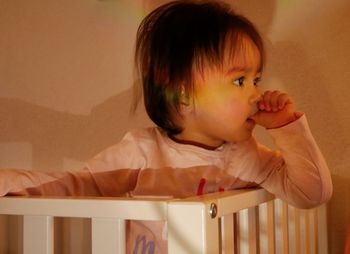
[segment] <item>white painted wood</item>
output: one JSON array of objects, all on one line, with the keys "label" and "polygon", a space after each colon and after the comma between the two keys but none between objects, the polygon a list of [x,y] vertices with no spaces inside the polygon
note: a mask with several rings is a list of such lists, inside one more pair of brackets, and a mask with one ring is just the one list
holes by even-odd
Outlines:
[{"label": "white painted wood", "polygon": [[260,253],[259,246],[259,238],[258,234],[259,230],[258,215],[258,208],[257,206],[253,206],[255,207],[248,208],[248,238],[249,250],[249,254],[255,254]]},{"label": "white painted wood", "polygon": [[282,200],[282,208],[281,206],[282,212],[282,218],[281,216],[282,222],[282,232],[283,236],[282,241],[283,250],[283,254],[288,254],[289,252],[289,232],[288,227],[289,229],[288,209],[288,205],[284,202]]},{"label": "white painted wood", "polygon": [[222,216],[220,221],[221,225],[221,244],[222,254],[230,254],[234,253],[234,227],[235,229],[234,221],[234,217],[233,213],[228,215]]},{"label": "white painted wood", "polygon": [[218,217],[212,218],[209,215],[209,211],[210,203],[178,202],[170,202],[168,209],[168,254],[190,253],[203,254],[219,253],[219,222]]},{"label": "white painted wood", "polygon": [[104,198],[100,197],[96,198],[85,198],[81,197],[77,198],[70,197],[58,198],[30,197],[2,197],[0,200],[0,214],[15,215],[21,215],[25,214],[30,215],[40,215],[44,214],[49,216],[60,217],[68,217],[91,218],[95,217],[106,218],[116,218],[142,220],[165,220],[167,213],[167,200],[151,199],[148,200],[144,199],[110,198]]},{"label": "white painted wood", "polygon": [[125,254],[125,221],[121,219],[99,218],[92,218],[91,227],[92,225],[92,254]]},{"label": "white painted wood", "polygon": [[318,222],[318,237],[319,235],[318,242],[318,248],[319,254],[328,254],[328,243],[327,238],[328,240],[327,231],[327,222],[326,220],[327,216],[327,212],[326,205],[321,205],[323,206],[318,207],[318,214],[317,218]]},{"label": "white painted wood", "polygon": [[248,254],[249,252],[249,235],[248,216],[248,209],[244,209],[238,212],[238,216],[239,220],[238,219],[239,231],[239,240],[238,238],[239,246],[238,253],[243,254]]},{"label": "white painted wood", "polygon": [[310,222],[310,211],[308,210],[303,210],[304,226],[304,233],[305,249],[305,253],[309,253],[311,254],[311,239]]},{"label": "white painted wood", "polygon": [[23,254],[54,254],[54,247],[53,236],[54,238],[53,229],[53,217],[49,216],[37,216],[25,215],[23,221]]},{"label": "white painted wood", "polygon": [[295,231],[294,233],[295,237],[295,252],[297,253],[301,253],[301,237],[300,220],[300,209],[296,208],[294,208],[294,213]]},{"label": "white painted wood", "polygon": [[275,228],[276,228],[275,221],[275,205],[273,200],[268,202],[267,203],[267,226],[268,244],[268,253],[271,254],[275,254],[276,251],[275,246],[275,239],[276,241],[275,232],[276,231]]},{"label": "white painted wood", "polygon": [[270,193],[263,189],[249,189],[247,190],[237,190],[220,193],[208,194],[209,199],[211,197],[217,199],[217,204],[220,208],[218,212],[219,212],[219,216],[236,212],[248,208],[253,207],[271,200],[275,199],[274,195],[270,194]]},{"label": "white painted wood", "polygon": [[[87,198],[4,197],[0,198],[0,214],[26,216],[23,223],[25,238],[18,244],[22,246],[26,254],[51,254],[53,250],[53,216],[76,218],[92,218],[92,245],[93,253],[125,253],[125,220],[161,220],[168,221],[168,232],[169,254],[178,253],[229,253],[252,253],[259,253],[261,249],[259,237],[262,230],[268,233],[268,253],[327,253],[327,230],[325,205],[310,211],[302,211],[291,207],[279,200],[274,203],[275,197],[263,189],[249,189],[209,194],[187,198],[179,200],[169,199]],[[260,227],[259,217],[256,211],[259,204],[264,204],[267,226]],[[209,214],[209,208],[212,203],[217,204],[217,215],[212,219]]]},{"label": "white painted wood", "polygon": [[319,246],[318,241],[319,237],[318,234],[318,208],[316,208],[312,210],[312,214],[313,232],[314,236],[313,237],[313,247],[314,251],[313,253],[317,254],[319,253],[318,246]]}]

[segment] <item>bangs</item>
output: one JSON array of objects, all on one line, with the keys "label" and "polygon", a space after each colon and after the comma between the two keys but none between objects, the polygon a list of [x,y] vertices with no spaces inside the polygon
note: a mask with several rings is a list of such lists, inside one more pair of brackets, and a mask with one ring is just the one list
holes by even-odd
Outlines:
[{"label": "bangs", "polygon": [[[263,70],[264,61],[263,52],[261,52],[256,44],[247,35],[239,34],[233,38],[229,38],[225,50],[225,54],[222,59],[229,68],[246,69],[253,69],[258,72],[262,72]],[[236,42],[228,42],[234,40]],[[223,70],[222,65],[220,70]]]}]

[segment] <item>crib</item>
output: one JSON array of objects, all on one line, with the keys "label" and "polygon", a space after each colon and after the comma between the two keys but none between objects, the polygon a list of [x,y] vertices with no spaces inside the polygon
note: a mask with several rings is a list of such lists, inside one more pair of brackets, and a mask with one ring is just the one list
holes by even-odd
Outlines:
[{"label": "crib", "polygon": [[[224,254],[239,253],[327,253],[327,244],[326,211],[324,205],[319,207],[307,210],[298,209],[288,205],[263,189],[246,189],[214,193],[182,199],[174,199],[163,197],[131,198],[93,197],[4,197],[0,198],[0,215],[18,215],[23,216],[23,254],[54,254],[54,217],[89,218],[91,227],[91,254],[110,254],[125,253],[125,220],[163,220],[168,222],[168,254],[188,253],[192,254],[201,253],[220,253]],[[146,249],[142,253],[149,254]]]}]

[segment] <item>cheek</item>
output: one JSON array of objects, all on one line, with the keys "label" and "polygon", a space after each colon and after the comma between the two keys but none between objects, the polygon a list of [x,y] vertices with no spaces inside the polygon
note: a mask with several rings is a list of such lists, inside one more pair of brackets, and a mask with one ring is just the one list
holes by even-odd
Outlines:
[{"label": "cheek", "polygon": [[236,119],[237,120],[243,120],[245,121],[247,117],[248,108],[246,104],[241,101],[237,100],[234,100],[230,105],[227,109],[232,117]]},{"label": "cheek", "polygon": [[201,115],[204,114],[216,115],[216,117],[221,118],[234,118],[237,120],[246,119],[249,111],[245,97],[241,94],[233,91],[224,87],[213,86],[212,89],[208,88],[204,89],[197,94],[195,98],[195,109],[197,112],[201,112]]}]

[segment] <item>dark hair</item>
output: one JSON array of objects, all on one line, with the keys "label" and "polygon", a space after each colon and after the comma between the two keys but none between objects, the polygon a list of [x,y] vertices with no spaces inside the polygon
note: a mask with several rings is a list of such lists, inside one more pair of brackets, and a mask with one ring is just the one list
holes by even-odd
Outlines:
[{"label": "dark hair", "polygon": [[[244,17],[234,13],[229,5],[216,1],[199,1],[179,0],[163,5],[153,11],[142,20],[137,33],[135,57],[135,64],[143,90],[144,102],[147,113],[154,123],[172,135],[180,133],[182,129],[173,120],[173,113],[179,113],[182,97],[190,98],[194,91],[193,69],[202,70],[205,65],[220,67],[224,59],[224,49],[229,35],[232,40],[232,47],[237,46],[242,35],[249,38],[257,47],[261,56],[261,68],[263,67],[264,57],[264,52],[262,39],[253,24]],[[235,47],[231,53],[235,54]]]}]

